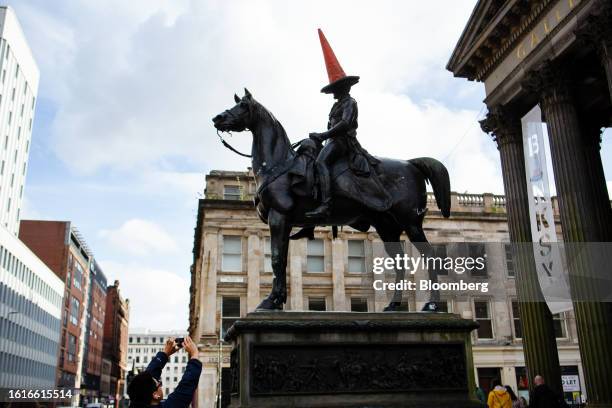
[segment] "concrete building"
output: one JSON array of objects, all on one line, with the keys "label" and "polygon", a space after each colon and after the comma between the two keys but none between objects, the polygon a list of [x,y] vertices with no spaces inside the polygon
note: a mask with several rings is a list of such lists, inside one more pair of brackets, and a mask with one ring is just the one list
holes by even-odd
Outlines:
[{"label": "concrete building", "polygon": [[11,8],[4,6],[0,8],[0,327],[0,388],[26,387],[31,388],[53,388],[55,384],[55,367],[57,363],[60,338],[60,323],[64,286],[63,281],[17,238],[19,227],[24,185],[26,175],[33,118],[39,79],[39,71],[15,14]]},{"label": "concrete building", "polygon": [[[271,288],[272,279],[268,228],[257,217],[252,204],[252,195],[256,189],[251,172],[212,171],[206,178],[205,198],[200,200],[194,241],[194,259],[192,273],[189,334],[198,341],[203,368],[198,394],[199,407],[212,407],[215,401],[220,369],[223,378],[228,376],[230,346],[218,343],[220,338],[236,319],[252,311]],[[505,197],[488,194],[452,194],[452,213],[449,219],[443,219],[431,196],[424,228],[431,243],[482,242],[488,254],[497,254],[487,259],[486,277],[490,286],[496,288],[495,296],[444,297],[446,310],[477,320],[481,326],[473,335],[475,374],[480,385],[488,389],[490,378],[498,377],[523,395],[527,392],[520,317],[516,301],[515,268],[503,245],[509,241]],[[317,228],[314,241],[302,240],[290,243],[287,310],[381,311],[387,302],[373,294],[371,289],[362,284],[362,277],[373,256],[382,244],[374,230],[363,234],[345,226],[336,240],[332,240],[330,228]],[[555,317],[560,361],[567,375],[578,376],[580,386],[584,387],[573,313],[567,312]],[[419,310],[423,303],[410,296],[406,306],[409,311]],[[559,211],[554,201],[556,215]]]},{"label": "concrete building", "polygon": [[29,249],[10,232],[0,225],[0,374],[0,388],[54,388],[56,380],[56,369],[60,337],[60,321],[62,313],[64,283]]},{"label": "concrete building", "polygon": [[107,287],[105,319],[104,324],[103,353],[103,359],[110,361],[108,394],[102,396],[108,401],[113,401],[118,407],[118,403],[125,393],[125,384],[127,364],[128,333],[129,313],[129,300],[121,297],[119,286],[119,281],[115,280],[113,285]]},{"label": "concrete building", "polygon": [[[188,334],[184,331],[175,330],[173,331],[153,331],[145,329],[130,329],[128,343],[128,366],[131,370],[133,367],[137,373],[145,369],[157,352],[162,351],[166,340],[171,337],[184,337]],[[174,390],[181,378],[185,370],[188,360],[188,356],[184,349],[181,349],[171,356],[162,373],[161,378],[166,396]]]},{"label": "concrete building", "polygon": [[64,388],[79,389],[81,384],[85,334],[88,329],[86,325],[88,292],[90,285],[90,263],[93,259],[91,252],[77,230],[69,221],[54,221],[22,220],[18,237],[61,279],[65,282],[65,290],[63,298],[62,319],[62,328],[59,359],[57,365],[57,386]]},{"label": "concrete building", "polygon": [[0,10],[0,224],[14,235],[18,235],[19,224],[27,167],[36,99],[39,81],[39,70],[20,25],[11,7],[2,6]]}]

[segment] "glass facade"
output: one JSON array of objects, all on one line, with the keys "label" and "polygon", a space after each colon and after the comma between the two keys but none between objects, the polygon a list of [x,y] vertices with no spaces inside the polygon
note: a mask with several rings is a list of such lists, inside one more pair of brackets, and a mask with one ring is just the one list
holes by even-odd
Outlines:
[{"label": "glass facade", "polygon": [[60,314],[62,299],[57,280],[54,285],[50,284],[18,258],[15,254],[3,245],[0,245],[0,374],[0,388],[23,387],[53,387],[55,383],[55,376],[60,328]]}]

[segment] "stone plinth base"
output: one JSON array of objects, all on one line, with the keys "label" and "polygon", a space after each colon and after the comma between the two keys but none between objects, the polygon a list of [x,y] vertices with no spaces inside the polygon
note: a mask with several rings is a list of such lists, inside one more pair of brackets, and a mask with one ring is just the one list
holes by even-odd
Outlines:
[{"label": "stone plinth base", "polygon": [[473,397],[475,388],[470,333],[478,324],[454,314],[440,313],[404,313],[280,312],[254,312],[235,322],[225,339],[233,342],[232,364],[233,382],[231,408],[310,407],[402,407],[444,408],[482,407]]}]

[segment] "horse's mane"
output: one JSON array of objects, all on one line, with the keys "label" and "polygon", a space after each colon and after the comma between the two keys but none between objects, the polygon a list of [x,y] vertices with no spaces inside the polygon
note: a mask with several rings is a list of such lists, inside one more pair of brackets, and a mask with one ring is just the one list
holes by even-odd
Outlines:
[{"label": "horse's mane", "polygon": [[264,121],[269,121],[274,127],[276,131],[278,138],[282,138],[287,144],[292,151],[291,143],[283,126],[280,121],[278,121],[272,113],[259,102],[253,98],[251,98],[254,108],[253,113],[256,117],[256,119]]}]

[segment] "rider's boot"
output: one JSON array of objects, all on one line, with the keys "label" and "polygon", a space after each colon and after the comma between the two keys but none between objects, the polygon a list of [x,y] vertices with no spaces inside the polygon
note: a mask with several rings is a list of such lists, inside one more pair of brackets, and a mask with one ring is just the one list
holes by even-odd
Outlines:
[{"label": "rider's boot", "polygon": [[305,213],[305,217],[310,218],[323,218],[329,215],[331,211],[331,191],[330,178],[329,171],[325,163],[317,163],[317,170],[319,178],[320,187],[321,191],[321,203],[315,210]]},{"label": "rider's boot", "polygon": [[314,240],[314,227],[306,227],[301,229],[301,230],[294,234],[290,235],[290,240],[298,240],[303,238],[307,238],[310,240]]}]

